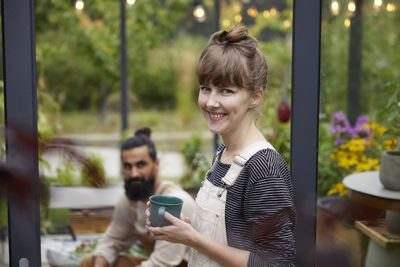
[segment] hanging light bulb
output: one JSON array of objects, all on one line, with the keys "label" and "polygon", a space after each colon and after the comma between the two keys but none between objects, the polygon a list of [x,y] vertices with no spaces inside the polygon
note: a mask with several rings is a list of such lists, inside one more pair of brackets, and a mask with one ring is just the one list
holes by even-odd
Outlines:
[{"label": "hanging light bulb", "polygon": [[233,8],[234,12],[239,13],[240,12],[242,8],[240,4],[234,4]]},{"label": "hanging light bulb", "polygon": [[277,11],[278,12],[276,8],[274,7],[273,6],[270,10],[270,11],[271,16],[273,16],[277,15]]},{"label": "hanging light bulb", "polygon": [[258,11],[255,7],[251,7],[247,9],[247,14],[252,17],[256,17],[258,15]]},{"label": "hanging light bulb", "polygon": [[332,14],[336,16],[337,15],[339,14],[339,4],[337,0],[332,0],[331,5],[331,10]]},{"label": "hanging light bulb", "polygon": [[389,2],[386,7],[386,11],[388,12],[392,12],[396,11],[396,6],[392,3]]},{"label": "hanging light bulb", "polygon": [[283,25],[285,28],[289,28],[291,25],[291,24],[290,20],[287,19],[283,21]]},{"label": "hanging light bulb", "polygon": [[269,18],[270,16],[270,11],[268,10],[264,10],[263,13],[264,18]]},{"label": "hanging light bulb", "polygon": [[193,12],[194,17],[195,17],[198,22],[204,22],[206,19],[206,15],[205,10],[202,4],[197,4],[194,9]]},{"label": "hanging light bulb", "polygon": [[349,18],[347,18],[344,20],[344,24],[346,28],[349,28],[351,26],[351,22]]},{"label": "hanging light bulb", "polygon": [[236,23],[240,23],[242,20],[242,16],[239,14],[238,14],[234,16],[234,20]]},{"label": "hanging light bulb", "polygon": [[84,6],[84,4],[83,0],[76,0],[75,4],[75,8],[79,11],[83,10]]},{"label": "hanging light bulb", "polygon": [[373,8],[376,10],[379,10],[381,8],[382,4],[382,0],[374,0],[373,4]]},{"label": "hanging light bulb", "polygon": [[354,1],[352,0],[350,0],[348,3],[348,4],[347,8],[349,13],[354,14],[354,13],[356,10],[356,5]]},{"label": "hanging light bulb", "polygon": [[223,19],[225,20],[222,20],[222,25],[225,29],[226,28],[230,27],[231,23],[231,21],[227,19]]},{"label": "hanging light bulb", "polygon": [[127,5],[132,6],[135,4],[136,0],[126,0]]}]

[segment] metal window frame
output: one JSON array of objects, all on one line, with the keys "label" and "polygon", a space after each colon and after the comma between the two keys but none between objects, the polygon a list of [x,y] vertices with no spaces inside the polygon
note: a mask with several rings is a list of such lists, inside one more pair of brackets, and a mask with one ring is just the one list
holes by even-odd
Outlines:
[{"label": "metal window frame", "polygon": [[[34,17],[34,0],[2,0],[2,24],[3,58],[5,105],[6,145],[6,156],[7,164],[18,164],[29,170],[29,175],[25,182],[32,185],[39,183],[38,164],[38,143],[37,120],[35,40]],[[40,248],[40,205],[37,191],[25,192],[24,198],[28,201],[22,209],[14,195],[8,194],[8,215],[10,266],[26,266],[41,267]],[[13,129],[29,141],[29,145],[21,145],[21,141],[7,131]]]},{"label": "metal window frame", "polygon": [[291,130],[291,169],[294,186],[297,215],[297,223],[295,235],[296,245],[296,257],[295,266],[315,266],[316,250],[315,240],[316,234],[316,212],[318,161],[318,141],[319,107],[320,65],[321,14],[321,1],[313,0],[294,0],[293,11],[293,35],[292,58],[292,107]]},{"label": "metal window frame", "polygon": [[[312,0],[294,1],[293,12],[293,22],[292,102],[291,137],[291,170],[294,183],[296,204],[298,215],[296,233],[296,247],[297,251],[296,266],[315,266],[316,197],[318,146],[319,77],[320,65],[320,33],[321,5],[320,1]],[[24,128],[27,136],[35,140],[34,148],[29,151],[23,150],[13,138],[6,137],[7,151],[7,161],[13,161],[13,155],[20,153],[28,153],[24,164],[29,166],[32,170],[32,182],[38,181],[37,127],[36,76],[34,16],[34,0],[2,0],[3,43],[6,125],[18,125]],[[24,213],[17,208],[15,199],[9,197],[9,229],[10,251],[10,266],[41,266],[40,251],[40,227],[39,202],[35,192],[31,192],[32,204]]]}]

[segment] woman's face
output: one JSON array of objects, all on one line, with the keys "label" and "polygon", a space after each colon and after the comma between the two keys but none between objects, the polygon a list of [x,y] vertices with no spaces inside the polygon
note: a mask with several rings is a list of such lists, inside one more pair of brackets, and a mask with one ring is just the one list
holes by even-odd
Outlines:
[{"label": "woman's face", "polygon": [[256,100],[248,90],[235,87],[223,88],[212,86],[201,85],[198,100],[198,104],[202,112],[208,123],[208,127],[211,132],[221,134],[223,135],[237,129],[242,125],[246,126],[249,121],[253,119],[253,112],[249,112],[259,103]]}]

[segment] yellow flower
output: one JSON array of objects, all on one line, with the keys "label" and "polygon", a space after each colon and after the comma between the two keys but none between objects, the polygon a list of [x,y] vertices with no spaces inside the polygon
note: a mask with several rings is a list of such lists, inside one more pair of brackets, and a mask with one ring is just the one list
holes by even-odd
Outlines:
[{"label": "yellow flower", "polygon": [[354,138],[356,139],[351,139],[348,144],[348,147],[349,151],[357,153],[363,153],[368,145],[368,142],[365,140],[361,138]]},{"label": "yellow flower", "polygon": [[343,168],[348,169],[358,163],[358,157],[356,154],[342,151],[338,154],[337,162],[338,160],[338,166]]},{"label": "yellow flower", "polygon": [[387,130],[385,127],[379,124],[376,124],[376,130],[381,137]]},{"label": "yellow flower", "polygon": [[387,131],[387,130],[388,129],[383,126],[377,123],[370,122],[366,124],[362,127],[365,129],[370,129],[374,132],[376,132],[381,136]]},{"label": "yellow flower", "polygon": [[348,190],[347,189],[344,185],[344,184],[340,182],[333,185],[327,193],[328,196],[334,194],[338,193],[339,196],[343,196],[343,195],[347,194]]},{"label": "yellow flower", "polygon": [[373,170],[379,169],[379,160],[377,159],[372,158],[368,158],[364,156],[362,156],[360,163],[356,165],[355,173],[356,172],[369,171],[375,169]]},{"label": "yellow flower", "polygon": [[383,142],[385,146],[386,150],[395,150],[397,146],[397,139],[393,138],[392,139],[388,139],[383,141]]}]

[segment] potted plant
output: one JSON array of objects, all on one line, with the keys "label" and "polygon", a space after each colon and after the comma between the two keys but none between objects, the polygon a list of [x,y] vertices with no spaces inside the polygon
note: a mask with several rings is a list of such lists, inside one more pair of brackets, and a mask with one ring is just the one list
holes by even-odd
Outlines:
[{"label": "potted plant", "polygon": [[[400,87],[397,83],[392,83],[387,87],[387,91],[389,96],[389,100],[386,107],[382,112],[383,118],[387,120],[389,128],[389,132],[391,132],[393,136],[397,136],[397,150],[388,150],[383,152],[381,157],[380,180],[383,185],[386,189],[391,190],[400,191],[400,139],[399,135],[400,121]],[[394,145],[396,145],[396,139],[392,139],[394,140]]]}]

